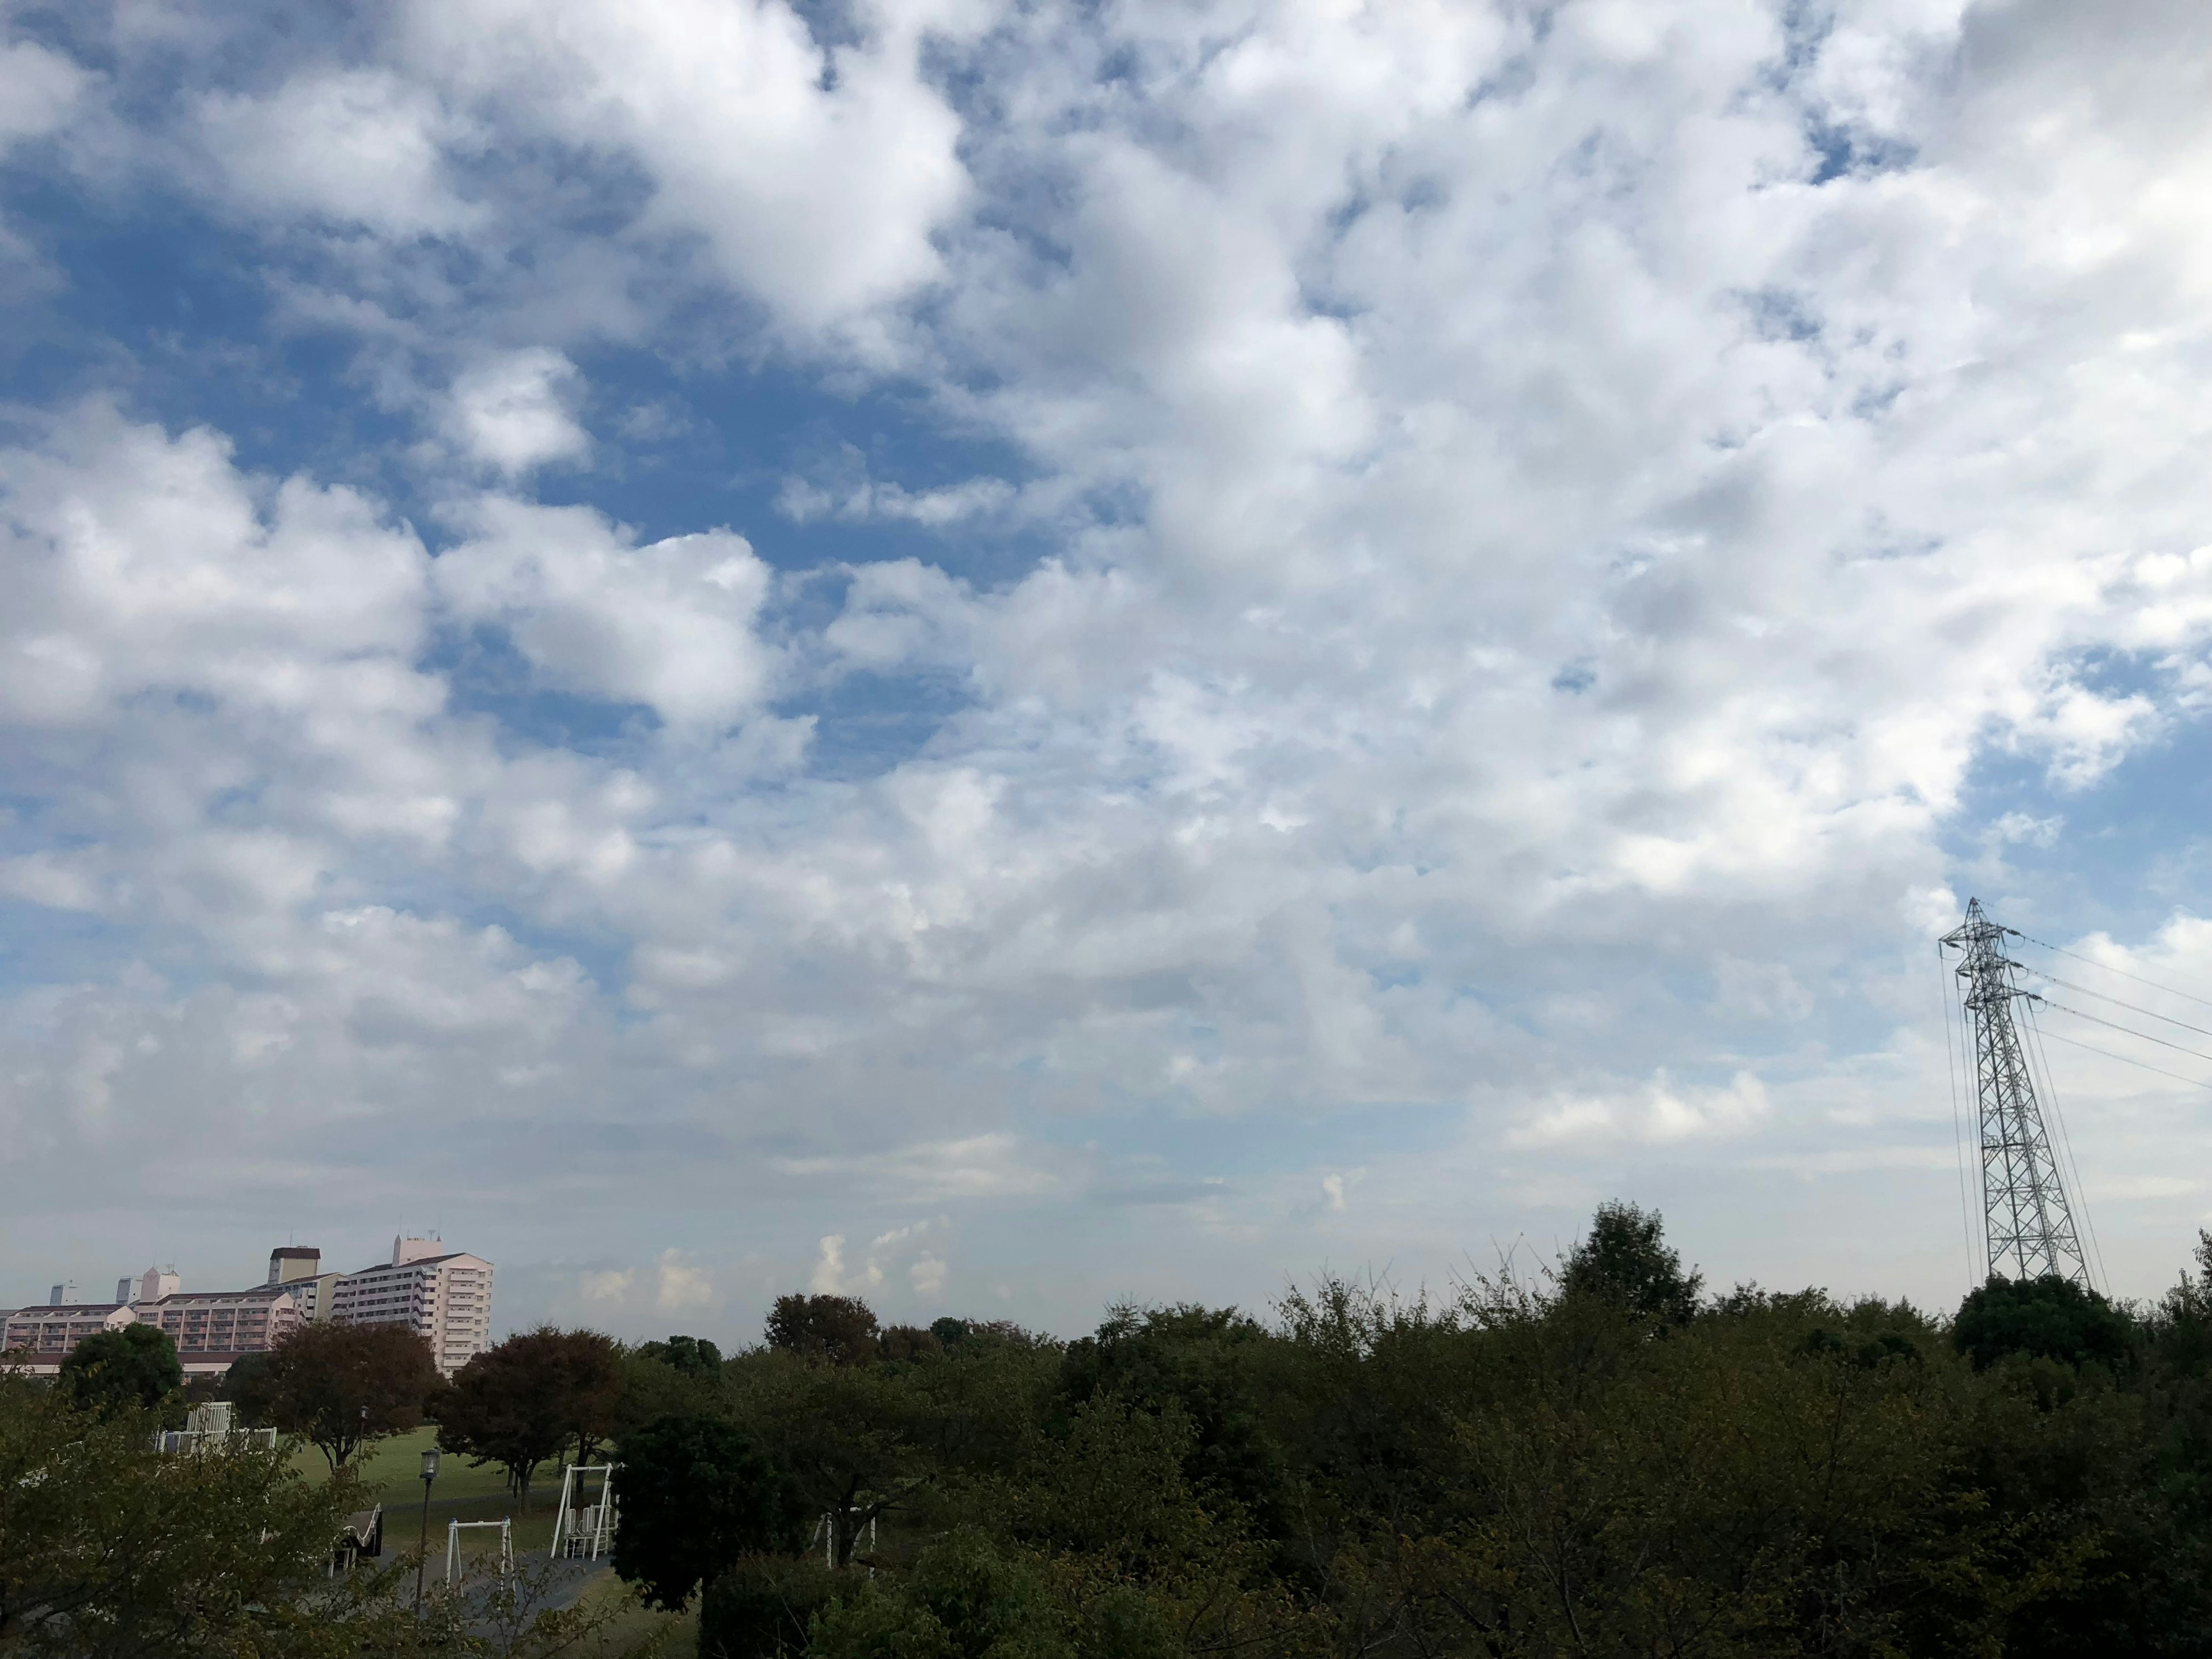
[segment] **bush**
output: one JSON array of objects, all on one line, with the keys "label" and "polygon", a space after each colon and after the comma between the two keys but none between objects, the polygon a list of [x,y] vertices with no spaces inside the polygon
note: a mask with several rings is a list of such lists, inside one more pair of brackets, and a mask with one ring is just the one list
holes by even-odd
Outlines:
[{"label": "bush", "polygon": [[815,1559],[755,1555],[741,1559],[714,1578],[706,1590],[699,1617],[698,1659],[775,1659],[777,1655],[802,1653],[808,1648],[812,1620],[830,1605],[842,1582],[839,1575]]}]

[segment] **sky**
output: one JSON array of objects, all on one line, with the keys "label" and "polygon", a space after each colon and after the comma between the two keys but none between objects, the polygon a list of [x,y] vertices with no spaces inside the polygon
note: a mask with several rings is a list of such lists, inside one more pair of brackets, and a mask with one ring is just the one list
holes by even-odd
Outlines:
[{"label": "sky", "polygon": [[2197,0],[400,0],[380,8],[221,0],[0,5],[0,1303],[174,1261],[190,1289],[253,1283],[286,1242],[354,1268],[428,1231],[497,1263],[496,1321],[750,1340],[777,1293],[861,1294],[889,1321],[961,1315],[1079,1333],[1118,1298],[1267,1304],[1322,1272],[1419,1291],[1554,1257],[1607,1198],[1651,1205],[1708,1279],[1956,1302],[1977,1270],[1938,938],[1977,896],[2081,1009],[2178,1047],[2046,1013],[2048,1074],[2104,1285],[2137,1297],[2172,1282],[2211,1205],[2212,972],[2212,11]]}]

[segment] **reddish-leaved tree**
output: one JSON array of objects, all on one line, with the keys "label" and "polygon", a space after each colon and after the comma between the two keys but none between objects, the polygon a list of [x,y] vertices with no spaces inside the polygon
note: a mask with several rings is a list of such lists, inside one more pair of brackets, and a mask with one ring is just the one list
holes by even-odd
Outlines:
[{"label": "reddish-leaved tree", "polygon": [[427,1341],[400,1325],[319,1323],[298,1327],[241,1379],[233,1399],[249,1419],[303,1436],[322,1450],[334,1473],[370,1443],[418,1426],[426,1399],[441,1385]]}]

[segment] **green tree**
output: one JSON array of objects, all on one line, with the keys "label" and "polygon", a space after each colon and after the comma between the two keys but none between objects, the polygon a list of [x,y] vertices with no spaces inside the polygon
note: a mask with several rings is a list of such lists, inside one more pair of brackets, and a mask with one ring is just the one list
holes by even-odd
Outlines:
[{"label": "green tree", "polygon": [[647,1341],[632,1351],[641,1358],[657,1361],[685,1376],[709,1381],[719,1378],[724,1359],[716,1344],[708,1340],[677,1334],[662,1341]]},{"label": "green tree", "polygon": [[714,1418],[665,1417],[647,1425],[622,1442],[622,1524],[616,1539],[614,1565],[618,1576],[639,1587],[647,1603],[679,1610],[701,1583],[713,1579],[743,1555],[795,1552],[805,1543],[805,1516],[793,1480],[732,1425]]},{"label": "green tree", "polygon": [[1571,1250],[1559,1278],[1563,1294],[1594,1297],[1617,1304],[1638,1316],[1671,1325],[1685,1323],[1695,1315],[1704,1280],[1698,1272],[1683,1273],[1679,1253],[1665,1243],[1662,1215],[1620,1200],[1599,1205],[1588,1235]]},{"label": "green tree", "polygon": [[322,1451],[334,1473],[368,1444],[418,1426],[425,1402],[441,1383],[427,1342],[401,1326],[319,1322],[298,1328],[269,1352],[266,1364],[253,1368],[233,1397],[251,1419],[305,1437]]},{"label": "green tree", "polygon": [[137,1659],[140,1656],[286,1656],[288,1659],[337,1659],[376,1650],[380,1608],[328,1584],[321,1571],[341,1516],[362,1500],[349,1475],[323,1484],[303,1481],[283,1449],[167,1456],[151,1448],[156,1413],[126,1399],[101,1399],[97,1410],[81,1407],[68,1391],[0,1376],[0,1653],[74,1659]]},{"label": "green tree", "polygon": [[779,1659],[779,1656],[806,1653],[814,1620],[830,1608],[850,1581],[810,1554],[801,1557],[758,1555],[742,1558],[708,1583],[700,1607],[697,1645],[699,1659]]},{"label": "green tree", "polygon": [[1092,1337],[1070,1344],[1060,1367],[1060,1396],[1070,1408],[1101,1396],[1115,1396],[1156,1413],[1172,1405],[1184,1413],[1194,1431],[1185,1473],[1194,1484],[1244,1506],[1264,1532],[1276,1533],[1285,1525],[1282,1460],[1265,1426],[1266,1364],[1272,1338],[1264,1327],[1238,1310],[1183,1304],[1161,1308],[1116,1307]]},{"label": "green tree", "polygon": [[1967,1294],[1953,1323],[1953,1343],[1981,1370],[2011,1353],[2047,1358],[2074,1366],[2093,1361],[2117,1366],[2129,1357],[2136,1335],[2133,1322],[2101,1295],[2055,1274],[2030,1280],[2013,1280],[1993,1275],[1987,1283]]},{"label": "green tree", "polygon": [[[160,1409],[183,1389],[183,1370],[172,1338],[155,1326],[136,1322],[83,1338],[60,1364],[58,1385],[80,1406],[100,1410],[128,1405],[148,1409]],[[164,1413],[182,1421],[179,1410]]]},{"label": "green tree", "polygon": [[765,1335],[769,1346],[803,1359],[839,1365],[871,1363],[878,1357],[879,1332],[877,1316],[863,1300],[836,1295],[793,1293],[777,1298],[766,1321]]},{"label": "green tree", "polygon": [[581,1457],[613,1430],[624,1380],[619,1350],[611,1340],[594,1331],[563,1331],[544,1326],[508,1338],[469,1362],[438,1399],[439,1443],[441,1449],[503,1467],[526,1509],[536,1468],[572,1443]]},{"label": "green tree", "polygon": [[943,1466],[933,1443],[944,1420],[939,1404],[920,1378],[939,1369],[808,1363],[777,1348],[743,1357],[731,1370],[731,1417],[749,1437],[791,1474],[808,1516],[830,1516],[836,1565],[848,1563],[872,1521],[913,1509]]}]

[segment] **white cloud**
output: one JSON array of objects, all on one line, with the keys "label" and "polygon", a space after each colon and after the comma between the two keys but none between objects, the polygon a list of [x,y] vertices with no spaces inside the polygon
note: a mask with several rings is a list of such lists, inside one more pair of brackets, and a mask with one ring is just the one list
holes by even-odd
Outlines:
[{"label": "white cloud", "polygon": [[582,0],[441,0],[408,9],[411,60],[420,72],[495,112],[500,120],[571,145],[613,148],[632,159],[650,182],[643,226],[663,234],[701,237],[727,279],[802,331],[848,324],[941,273],[931,233],[962,201],[967,181],[954,149],[960,124],[918,71],[922,32],[938,19],[923,8],[861,9],[866,38],[854,44],[818,49],[799,16],[781,0],[736,6],[689,0],[640,9]]},{"label": "white cloud", "polygon": [[672,1248],[663,1252],[656,1266],[655,1307],[663,1313],[678,1313],[709,1307],[717,1297],[711,1273],[690,1263],[680,1250]]},{"label": "white cloud", "polygon": [[[1863,8],[1791,40],[1771,8],[1577,5],[1542,27],[1506,6],[858,11],[851,43],[823,48],[788,8],[474,3],[417,7],[389,58],[188,95],[192,125],[270,235],[296,319],[356,329],[384,408],[424,408],[416,379],[465,365],[434,410],[448,440],[514,493],[428,504],[463,539],[438,559],[361,490],[243,472],[217,436],[79,410],[6,450],[0,704],[24,810],[6,823],[0,882],[21,901],[163,936],[75,950],[9,1006],[12,1147],[66,1184],[72,1139],[144,1125],[179,1078],[208,1121],[235,1127],[293,1090],[332,1115],[416,1113],[460,1134],[527,1111],[533,1181],[600,1180],[641,1262],[660,1247],[658,1174],[795,1239],[849,1213],[804,1274],[935,1295],[939,1246],[845,1247],[918,1207],[1230,1215],[1164,1152],[1121,1188],[1076,1120],[1167,1146],[1189,1121],[1247,1114],[1309,1207],[1341,1111],[1415,1108],[1543,1170],[1528,1189],[1578,1195],[1601,1168],[1844,1167],[1821,1131],[1875,1111],[1893,1079],[1856,1069],[1933,1012],[1891,969],[1966,891],[1943,843],[1980,758],[2007,750],[2091,809],[2115,769],[2203,715],[2212,629],[2212,431],[2197,366],[2211,320],[2200,17],[2149,8],[2094,24],[2052,6]],[[570,349],[617,337],[679,367],[701,424],[758,364],[831,366],[824,424],[868,440],[885,391],[915,425],[1020,452],[941,490],[811,471],[783,489],[779,561],[830,543],[846,562],[778,586],[719,495],[668,489],[652,511],[701,532],[641,543],[600,508],[523,500],[530,475],[588,455]],[[544,687],[657,712],[667,733],[585,740],[452,694],[448,647],[466,629],[501,629]],[[1045,556],[947,532],[929,559],[867,559],[872,526],[1002,526],[1016,518]],[[327,477],[423,467],[423,449],[332,457]],[[2038,844],[2053,809],[1995,812],[1994,844]],[[608,504],[657,484],[578,472],[562,489]],[[761,308],[698,312],[702,270]],[[963,131],[935,84],[990,87]],[[816,696],[860,670],[880,707]]]},{"label": "white cloud", "polygon": [[1608,1140],[1625,1139],[1662,1143],[1741,1134],[1757,1126],[1768,1111],[1768,1097],[1762,1081],[1749,1071],[1739,1071],[1726,1086],[1691,1087],[1674,1085],[1662,1068],[1642,1089],[1628,1094],[1607,1096],[1567,1095],[1553,1099],[1540,1114],[1508,1134],[1509,1143],[1516,1146],[1600,1145]]},{"label": "white cloud", "polygon": [[821,1237],[808,1288],[817,1293],[878,1297],[902,1267],[907,1293],[928,1301],[942,1296],[948,1277],[948,1265],[939,1252],[950,1226],[947,1220],[941,1217],[893,1229],[872,1239],[860,1264],[848,1263],[848,1237],[839,1234]]},{"label": "white cloud", "polygon": [[570,412],[579,377],[574,364],[562,353],[541,348],[512,352],[482,361],[456,377],[452,391],[446,425],[455,440],[474,459],[512,478],[556,462],[583,460],[588,456],[592,441]]},{"label": "white cloud", "polygon": [[66,56],[26,40],[0,44],[0,152],[14,143],[45,136],[62,127],[73,113],[92,76]]},{"label": "white cloud", "polygon": [[620,1302],[626,1298],[635,1282],[636,1275],[634,1269],[586,1271],[578,1277],[578,1293],[587,1302]]},{"label": "white cloud", "polygon": [[198,101],[196,123],[233,197],[258,213],[275,216],[301,216],[343,225],[361,225],[386,237],[448,235],[468,231],[482,222],[483,210],[457,198],[447,176],[447,151],[475,147],[469,126],[447,114],[431,93],[384,70],[318,68],[285,82],[264,98],[229,93],[207,94]]},{"label": "white cloud", "polygon": [[623,531],[587,508],[546,508],[502,497],[485,497],[466,509],[471,538],[437,559],[437,587],[453,613],[465,622],[499,623],[550,684],[615,700],[649,703],[671,725],[689,728],[728,726],[763,701],[775,668],[775,653],[752,627],[769,592],[769,574],[744,538],[725,531],[678,537],[639,547]]}]

